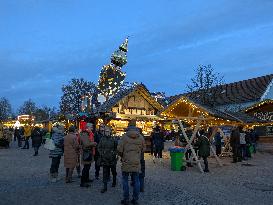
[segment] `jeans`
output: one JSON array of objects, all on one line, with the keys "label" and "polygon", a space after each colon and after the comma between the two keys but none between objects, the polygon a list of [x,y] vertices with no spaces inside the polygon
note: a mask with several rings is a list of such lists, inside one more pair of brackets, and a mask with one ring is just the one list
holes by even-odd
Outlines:
[{"label": "jeans", "polygon": [[222,151],[221,148],[222,150],[222,146],[221,145],[217,145],[215,146],[216,148],[216,154],[217,156],[221,155],[221,151]]},{"label": "jeans", "polygon": [[22,145],[22,143],[21,136],[17,136],[18,147],[21,147]]},{"label": "jeans", "polygon": [[114,165],[112,166],[103,166],[103,183],[107,183],[109,181],[110,177],[110,169],[113,177],[113,183],[116,183],[116,177],[117,173],[116,170],[116,166]]},{"label": "jeans", "polygon": [[144,190],[144,174],[140,173],[139,175],[140,189],[140,190]]},{"label": "jeans", "polygon": [[139,197],[140,187],[139,177],[139,173],[138,172],[134,172],[128,173],[130,172],[122,172],[122,176],[123,190],[123,194],[124,200],[129,201],[129,189],[128,178],[130,174],[133,180],[133,199],[137,201]]},{"label": "jeans", "polygon": [[56,173],[58,173],[58,171],[60,163],[61,156],[57,157],[53,157],[52,160],[50,171],[51,174]]},{"label": "jeans", "polygon": [[99,156],[95,155],[94,159],[95,161],[95,177],[99,177],[100,167],[99,163],[98,165],[98,160]]},{"label": "jeans", "polygon": [[155,148],[154,155],[155,157],[162,158],[162,149],[160,148]]},{"label": "jeans", "polygon": [[29,137],[26,137],[25,139],[25,143],[24,148],[29,149]]},{"label": "jeans", "polygon": [[38,154],[39,146],[35,146],[34,148],[35,154]]},{"label": "jeans", "polygon": [[204,162],[205,168],[204,170],[208,171],[208,162],[207,157],[202,157]]},{"label": "jeans", "polygon": [[246,160],[247,158],[247,152],[246,148],[247,150],[246,144],[241,144],[240,147],[241,153],[240,153],[242,157],[243,160]]},{"label": "jeans", "polygon": [[84,164],[84,166],[82,170],[81,183],[82,184],[84,184],[88,182],[89,178],[89,171],[91,166],[91,162],[90,164]]}]

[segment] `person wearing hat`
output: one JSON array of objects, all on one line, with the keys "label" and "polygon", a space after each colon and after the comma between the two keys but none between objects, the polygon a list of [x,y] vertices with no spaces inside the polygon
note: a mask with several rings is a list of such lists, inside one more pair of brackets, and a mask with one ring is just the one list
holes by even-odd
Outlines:
[{"label": "person wearing hat", "polygon": [[87,122],[86,127],[80,134],[80,144],[82,147],[82,162],[83,166],[80,186],[83,187],[87,187],[91,186],[87,183],[92,181],[89,177],[89,172],[93,158],[95,154],[95,148],[97,144],[98,143],[94,142],[94,135],[92,131],[93,129],[93,125],[92,123],[88,123]]},{"label": "person wearing hat", "polygon": [[111,128],[105,125],[104,130],[105,128],[104,134],[100,141],[98,145],[99,158],[100,164],[103,168],[103,187],[101,191],[101,193],[103,193],[107,191],[107,184],[110,178],[110,170],[111,170],[113,178],[112,187],[116,187],[116,179],[117,171],[116,173],[117,153],[117,141],[111,135]]},{"label": "person wearing hat", "polygon": [[55,149],[54,150],[50,150],[49,156],[52,160],[50,171],[50,181],[52,182],[56,182],[58,177],[58,172],[61,158],[63,154],[64,138],[64,127],[60,125],[57,125],[53,127],[52,132],[52,139],[54,143],[55,147]]},{"label": "person wearing hat", "polygon": [[127,205],[129,204],[129,188],[128,179],[130,174],[133,180],[133,198],[130,202],[135,205],[138,204],[139,193],[140,191],[139,173],[141,170],[141,153],[144,151],[145,147],[145,142],[144,137],[140,134],[140,130],[136,126],[136,122],[135,120],[131,120],[128,127],[126,132],[121,139],[118,145],[118,153],[121,157],[122,166],[121,167],[122,172],[123,194],[123,199],[121,202],[122,204]]}]

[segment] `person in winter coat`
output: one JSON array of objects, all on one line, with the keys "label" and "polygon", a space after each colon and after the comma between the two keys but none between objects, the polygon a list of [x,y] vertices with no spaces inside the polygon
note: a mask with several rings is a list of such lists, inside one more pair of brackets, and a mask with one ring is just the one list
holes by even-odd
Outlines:
[{"label": "person in winter coat", "polygon": [[247,150],[246,137],[246,133],[244,132],[242,127],[239,128],[240,134],[240,156],[241,160],[245,160],[247,159],[247,155],[246,150],[247,152],[246,148]]},{"label": "person in winter coat", "polygon": [[199,150],[198,155],[199,153],[199,156],[203,158],[204,163],[205,167],[204,172],[209,172],[208,165],[208,161],[207,159],[209,155],[210,157],[210,144],[209,140],[205,134],[205,131],[204,130],[200,130],[199,132],[199,136],[197,142],[196,141],[196,146],[198,146]]},{"label": "person in winter coat", "polygon": [[65,179],[66,183],[71,183],[72,181],[72,177],[73,171],[76,166],[78,162],[78,155],[80,148],[77,138],[76,133],[75,135],[76,127],[74,126],[70,126],[68,130],[68,134],[64,137],[64,166],[66,169],[66,177]]},{"label": "person in winter coat", "polygon": [[[145,170],[145,165],[144,150],[141,154],[140,161],[141,166],[141,170],[139,174],[140,190],[140,192],[144,192],[144,186]],[[134,186],[133,180],[134,181],[132,177],[131,178],[131,186]],[[142,133],[142,129],[138,129],[140,130],[140,134],[143,135]]]},{"label": "person in winter coat", "polygon": [[83,187],[87,187],[91,186],[88,183],[93,181],[89,178],[89,172],[93,158],[95,154],[94,152],[96,151],[94,149],[98,143],[94,142],[94,135],[92,131],[93,129],[93,124],[91,123],[87,123],[86,125],[86,129],[81,132],[80,135],[80,144],[82,147],[82,163],[84,167],[83,167],[82,171],[81,182],[80,186]]},{"label": "person in winter coat", "polygon": [[160,126],[158,126],[154,129],[156,130],[152,133],[152,137],[155,150],[154,148],[154,156],[153,160],[155,163],[155,158],[159,158],[161,163],[162,161],[162,152],[164,148],[164,135],[162,131],[161,130]]},{"label": "person in winter coat", "polygon": [[31,136],[31,133],[32,129],[30,125],[28,123],[24,128],[24,135],[25,143],[23,148],[21,149],[29,149],[29,140]]},{"label": "person in winter coat", "polygon": [[256,153],[256,149],[257,143],[259,137],[257,133],[257,130],[256,132],[253,128],[250,132],[251,136],[251,143],[253,147],[253,152]]},{"label": "person in winter coat", "polygon": [[232,147],[233,157],[233,163],[235,163],[241,161],[240,154],[240,133],[238,127],[234,127],[231,132],[230,141],[230,146]]},{"label": "person in winter coat", "polygon": [[20,130],[17,126],[14,131],[14,137],[17,139],[18,147],[21,147],[22,146],[22,142],[21,137]]},{"label": "person in winter coat", "polygon": [[219,130],[217,130],[217,133],[216,133],[214,138],[216,150],[216,155],[219,156],[221,155],[222,149],[222,140],[221,142],[222,138]]},{"label": "person in winter coat", "polygon": [[[98,145],[100,141],[104,134],[105,129],[105,125],[103,124],[102,123],[99,127],[99,131],[96,132],[94,136],[94,140]],[[99,156],[100,156],[98,151],[96,147],[95,157],[94,155],[95,167],[95,178],[98,179],[99,179],[100,166],[99,163]]]},{"label": "person in winter coat", "polygon": [[63,154],[64,140],[64,127],[60,125],[58,125],[52,128],[52,139],[55,145],[55,149],[54,150],[50,150],[49,156],[52,160],[50,171],[50,176],[51,182],[56,182],[57,180],[59,167],[61,158]]},{"label": "person in winter coat", "polygon": [[39,127],[35,127],[32,132],[31,135],[32,143],[32,147],[33,147],[35,152],[33,156],[37,156],[38,155],[39,147],[41,146],[42,140],[42,136],[40,132],[40,128]]},{"label": "person in winter coat", "polygon": [[145,147],[145,142],[144,137],[140,134],[139,130],[136,126],[136,122],[135,120],[131,120],[128,127],[126,132],[121,139],[118,145],[118,153],[121,157],[122,166],[121,167],[122,172],[123,190],[123,199],[120,203],[127,205],[129,204],[129,191],[128,178],[130,174],[133,179],[134,184],[133,191],[133,198],[131,201],[132,204],[138,204],[139,193],[140,189],[139,178],[139,174],[141,167],[140,159],[141,157],[141,153],[144,151]]},{"label": "person in winter coat", "polygon": [[99,159],[100,164],[103,168],[103,187],[101,191],[101,193],[103,193],[107,191],[107,182],[109,181],[110,177],[110,170],[111,170],[113,178],[112,187],[116,187],[116,179],[117,171],[116,173],[117,153],[117,141],[111,135],[111,128],[107,126],[105,126],[104,136],[101,139],[98,145]]},{"label": "person in winter coat", "polygon": [[250,148],[252,144],[251,139],[252,138],[251,135],[251,131],[249,130],[247,130],[245,134],[247,135],[245,135],[246,147],[246,156],[247,158],[251,158],[251,155]]}]

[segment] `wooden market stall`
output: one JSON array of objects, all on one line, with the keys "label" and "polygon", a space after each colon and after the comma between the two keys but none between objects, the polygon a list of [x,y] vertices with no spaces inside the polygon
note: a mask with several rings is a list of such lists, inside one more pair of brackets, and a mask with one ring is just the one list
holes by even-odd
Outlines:
[{"label": "wooden market stall", "polygon": [[135,83],[135,84],[128,88],[121,90],[111,98],[105,102],[99,107],[98,111],[104,119],[104,121],[112,127],[114,133],[118,136],[122,136],[124,133],[128,125],[128,122],[132,119],[137,119],[137,127],[141,128],[146,140],[147,148],[149,150],[150,142],[150,135],[156,122],[161,119],[157,114],[163,110],[163,106],[154,99],[151,95],[147,88],[143,84],[139,84]]},{"label": "wooden market stall", "polygon": [[[187,142],[186,149],[190,149],[192,151],[193,157],[199,168],[202,173],[203,171],[200,161],[198,158],[196,153],[192,146],[192,143],[199,129],[202,128],[214,127],[213,131],[209,137],[213,137],[216,131],[216,127],[224,125],[228,125],[232,126],[237,125],[241,123],[239,119],[231,114],[223,112],[214,108],[203,105],[201,105],[188,97],[184,96],[181,96],[175,100],[161,112],[161,116],[165,118],[165,119],[176,120]],[[193,135],[188,137],[184,129],[184,126],[181,120],[187,124],[190,125],[193,130]],[[211,145],[211,149],[216,160],[219,165],[222,166],[221,160],[218,157],[213,147]]]},{"label": "wooden market stall", "polygon": [[272,99],[268,99],[263,101],[262,101],[251,106],[246,109],[245,112],[246,113],[251,116],[259,119],[260,121],[252,125],[255,129],[257,133],[260,137],[259,138],[259,142],[266,143],[273,143],[273,101]]}]

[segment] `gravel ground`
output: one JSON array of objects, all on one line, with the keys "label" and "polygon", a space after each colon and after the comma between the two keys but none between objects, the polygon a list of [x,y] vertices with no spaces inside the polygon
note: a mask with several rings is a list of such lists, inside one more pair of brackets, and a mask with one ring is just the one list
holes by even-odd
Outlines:
[{"label": "gravel ground", "polygon": [[[219,167],[213,158],[209,159],[210,173],[203,174],[199,173],[197,167],[189,168],[183,172],[176,172],[170,171],[170,161],[166,152],[163,164],[158,162],[154,164],[148,154],[145,156],[146,160],[146,164],[145,193],[141,194],[139,202],[144,205],[160,205],[193,204],[199,205],[204,204],[215,204],[219,205],[246,204],[273,204],[273,155],[266,153],[257,153],[251,161],[234,164],[230,163],[231,158],[223,158],[224,167]],[[79,179],[75,177],[75,182],[71,184],[65,184],[63,178],[64,174],[63,161],[61,162],[60,169],[61,180],[53,184],[48,182],[48,174],[51,160],[48,157],[48,151],[42,148],[41,149],[38,157],[33,157],[33,150],[23,150],[16,148],[14,144],[11,149],[0,149],[0,204],[6,205],[19,204],[26,204],[30,205],[35,204],[56,204],[60,205],[64,204],[68,205],[73,204],[88,204],[111,205],[120,204],[122,194],[122,190],[120,174],[120,164],[117,165],[119,175],[117,188],[109,187],[108,192],[104,194],[99,193],[102,186],[101,180],[95,180],[88,189],[79,187]],[[93,164],[90,173],[94,178],[94,168]]]}]

